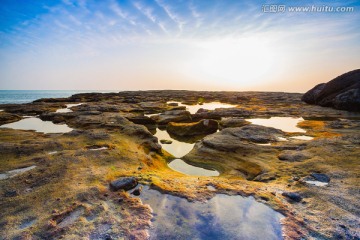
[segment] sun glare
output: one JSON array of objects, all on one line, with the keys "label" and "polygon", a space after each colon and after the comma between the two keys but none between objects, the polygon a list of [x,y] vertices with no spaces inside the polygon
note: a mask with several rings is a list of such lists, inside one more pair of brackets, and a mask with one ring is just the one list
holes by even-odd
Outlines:
[{"label": "sun glare", "polygon": [[256,38],[242,38],[240,39],[226,39],[206,41],[198,45],[201,50],[190,63],[194,73],[206,78],[219,80],[228,83],[241,83],[241,87],[254,86],[262,83],[267,80],[266,77],[271,74],[275,74],[281,64],[277,52],[269,45],[267,41]]}]

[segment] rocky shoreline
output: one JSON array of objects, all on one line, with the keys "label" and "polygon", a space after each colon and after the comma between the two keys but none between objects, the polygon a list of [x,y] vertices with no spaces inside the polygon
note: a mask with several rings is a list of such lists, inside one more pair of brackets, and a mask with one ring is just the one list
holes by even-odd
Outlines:
[{"label": "rocky shoreline", "polygon": [[[253,196],[257,201],[262,202],[284,215],[283,224],[283,239],[360,239],[359,166],[358,157],[360,153],[360,112],[351,112],[307,104],[301,101],[303,94],[274,92],[221,92],[164,90],[160,91],[131,91],[115,93],[98,93],[76,94],[68,98],[54,99],[40,99],[28,104],[12,104],[0,105],[0,125],[8,124],[30,116],[58,124],[65,124],[74,129],[66,134],[52,133],[47,134],[31,131],[0,128],[0,174],[16,169],[37,166],[30,170],[0,181],[0,190],[2,211],[0,215],[1,236],[6,239],[146,239],[153,215],[148,205],[144,204],[129,191],[114,191],[110,183],[123,177],[131,177],[141,184],[149,186],[162,192],[186,198],[191,201],[204,201],[220,193],[231,195]],[[197,166],[211,167],[221,172],[219,177],[201,177],[185,175],[172,170],[166,163],[175,158],[161,147],[160,140],[153,135],[157,128],[168,129],[169,133],[196,143],[193,150],[184,157],[186,161]],[[298,125],[305,133],[289,132],[249,123],[248,119],[282,117],[304,118]],[[218,102],[235,105],[234,107],[211,110],[200,109],[195,113],[188,112],[185,107],[170,101],[190,105]],[[66,108],[66,104],[77,104],[68,112],[56,112],[61,108]],[[293,138],[302,135],[314,138],[309,141]],[[314,182],[325,183],[318,187]],[[215,189],[210,192],[209,185]]]}]

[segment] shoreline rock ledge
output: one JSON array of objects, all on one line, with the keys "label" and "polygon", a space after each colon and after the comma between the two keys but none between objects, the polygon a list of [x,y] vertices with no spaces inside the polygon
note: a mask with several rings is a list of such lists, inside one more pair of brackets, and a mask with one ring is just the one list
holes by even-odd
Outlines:
[{"label": "shoreline rock ledge", "polygon": [[301,100],[309,104],[313,104],[318,105],[325,107],[332,107],[336,109],[342,110],[353,111],[360,111],[360,69],[356,69],[339,76],[332,80],[326,83],[322,83],[317,85],[313,88],[304,94]]}]

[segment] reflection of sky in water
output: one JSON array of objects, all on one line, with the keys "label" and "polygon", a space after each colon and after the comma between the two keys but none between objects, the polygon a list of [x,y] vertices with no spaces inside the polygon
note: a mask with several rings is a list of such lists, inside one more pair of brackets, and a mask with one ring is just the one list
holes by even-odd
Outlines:
[{"label": "reflection of sky in water", "polygon": [[149,190],[146,185],[143,192],[140,197],[145,204],[149,204],[155,213],[154,218],[153,225],[150,231],[151,239],[243,239],[254,240],[260,239],[265,240],[282,239],[281,232],[281,226],[279,221],[282,215],[263,204],[257,202],[252,198],[246,198],[239,196],[231,196],[220,194],[217,195],[205,203],[195,202],[189,202],[185,199],[161,193],[155,190]]},{"label": "reflection of sky in water", "polygon": [[175,159],[169,163],[168,166],[173,169],[177,171],[188,175],[199,176],[219,176],[219,172],[215,170],[210,170],[199,167],[193,166],[187,163],[181,159]]},{"label": "reflection of sky in water", "polygon": [[280,117],[279,117],[272,117],[268,119],[245,119],[248,121],[254,124],[261,125],[263,126],[276,128],[286,132],[306,132],[306,131],[296,126],[298,123],[304,120],[303,118]]},{"label": "reflection of sky in water", "polygon": [[329,184],[326,182],[314,181],[308,180],[310,181],[305,181],[306,183],[317,186],[325,186]]},{"label": "reflection of sky in water", "polygon": [[66,108],[63,108],[56,110],[56,113],[61,113],[74,112],[69,108],[77,106],[84,104],[82,103],[80,103],[78,104],[66,104]]},{"label": "reflection of sky in water", "polygon": [[66,124],[55,124],[50,121],[42,121],[41,119],[32,117],[30,118],[22,119],[22,120],[12,123],[7,124],[0,126],[2,128],[9,128],[23,130],[34,130],[38,132],[49,133],[63,133],[72,131],[73,129],[69,128]]},{"label": "reflection of sky in water", "polygon": [[170,137],[170,136],[166,130],[162,130],[158,129],[157,128],[155,136],[159,139],[159,141],[163,139],[167,140],[171,140],[173,142],[170,144],[162,144],[160,143],[165,150],[173,155],[178,158],[180,158],[184,156],[188,153],[193,149],[194,144],[182,142],[176,140]]},{"label": "reflection of sky in water", "polygon": [[289,138],[291,139],[304,140],[309,141],[307,140],[312,140],[313,138],[314,137],[304,136],[294,136],[292,137]]},{"label": "reflection of sky in water", "polygon": [[[155,136],[159,139],[159,143],[161,139],[170,140],[173,142],[170,144],[162,144],[160,143],[163,149],[170,153],[177,158],[180,158],[184,156],[188,153],[193,149],[194,144],[179,141],[174,139],[170,137],[166,130],[157,129]],[[174,170],[180,172],[184,174],[196,176],[219,176],[219,172],[215,170],[211,170],[205,169],[201,167],[194,166],[187,163],[181,159],[175,159],[168,164],[169,167]]]},{"label": "reflection of sky in water", "polygon": [[237,106],[235,105],[227,104],[218,102],[204,103],[202,105],[196,104],[198,105],[187,105],[183,104],[180,102],[175,102],[169,101],[171,102],[167,102],[167,104],[172,103],[178,103],[179,106],[186,106],[186,110],[187,110],[192,114],[194,114],[201,108],[209,110],[214,110],[217,108],[232,108]]},{"label": "reflection of sky in water", "polygon": [[17,175],[33,169],[36,167],[35,165],[33,166],[22,168],[11,170],[2,174],[0,174],[0,180],[2,180],[13,177]]}]

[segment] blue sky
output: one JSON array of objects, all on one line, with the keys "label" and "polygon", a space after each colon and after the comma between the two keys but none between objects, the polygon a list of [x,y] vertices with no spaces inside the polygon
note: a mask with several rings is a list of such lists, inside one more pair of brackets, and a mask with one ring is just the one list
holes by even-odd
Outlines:
[{"label": "blue sky", "polygon": [[[89,0],[33,1],[0,0],[0,89],[97,89],[101,90],[156,89],[235,90],[251,90],[303,92],[317,83],[327,81],[340,74],[360,66],[360,7],[358,1],[313,1],[297,0],[265,1],[198,0],[186,1],[182,0],[120,1],[115,0],[93,1]],[[290,6],[307,6],[354,7],[353,12],[334,12],[330,13],[318,12],[288,12]],[[262,11],[263,7],[274,4],[287,6],[285,13],[268,13]]]}]

